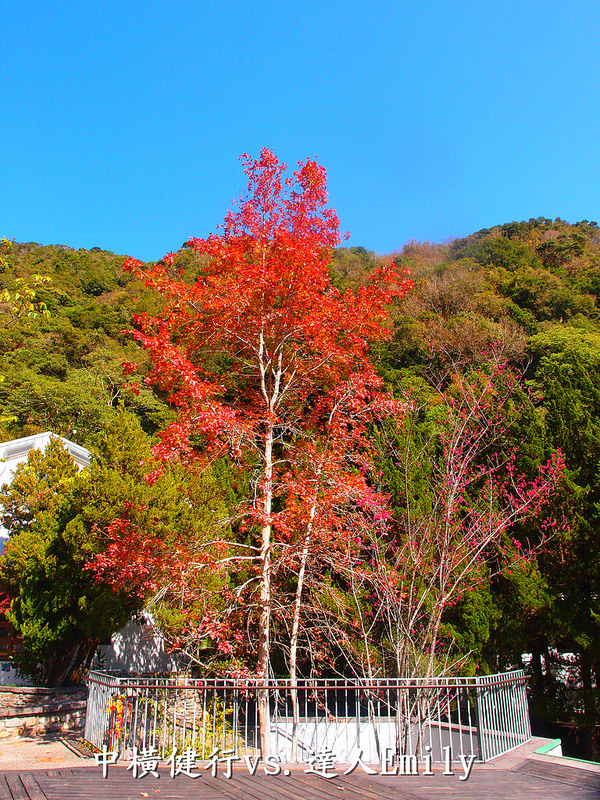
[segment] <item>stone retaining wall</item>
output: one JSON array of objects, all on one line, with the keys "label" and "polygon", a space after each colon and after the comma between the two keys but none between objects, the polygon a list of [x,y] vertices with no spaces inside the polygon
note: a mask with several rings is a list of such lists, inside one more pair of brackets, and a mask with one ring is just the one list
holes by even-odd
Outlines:
[{"label": "stone retaining wall", "polygon": [[84,729],[87,692],[86,686],[56,688],[12,687],[0,686],[0,739],[24,736],[37,736],[50,733]]}]

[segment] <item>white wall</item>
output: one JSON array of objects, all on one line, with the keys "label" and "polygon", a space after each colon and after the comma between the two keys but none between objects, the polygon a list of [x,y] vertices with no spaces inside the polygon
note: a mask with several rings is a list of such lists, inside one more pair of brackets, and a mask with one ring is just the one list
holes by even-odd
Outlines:
[{"label": "white wall", "polygon": [[135,673],[173,672],[177,670],[177,660],[166,652],[163,640],[156,634],[152,625],[145,622],[139,623],[131,619],[122,629],[111,636],[111,645],[101,645],[97,648],[93,666],[97,668]]}]

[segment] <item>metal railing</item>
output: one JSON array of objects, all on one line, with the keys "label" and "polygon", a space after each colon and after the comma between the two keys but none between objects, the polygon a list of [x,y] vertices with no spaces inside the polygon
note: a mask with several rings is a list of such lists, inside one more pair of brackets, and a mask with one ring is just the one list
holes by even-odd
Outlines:
[{"label": "metal railing", "polygon": [[[368,680],[300,679],[293,685],[284,679],[267,681],[172,678],[121,678],[98,672],[90,672],[85,738],[98,748],[107,747],[125,754],[152,748],[163,758],[192,747],[200,759],[208,759],[215,750],[241,757],[276,756],[283,762],[307,760],[328,750],[340,763],[351,762],[360,757],[364,763],[376,763],[393,756],[431,757],[431,761],[457,760],[462,756],[485,762],[531,739],[523,670],[498,675],[455,678],[405,678]],[[258,701],[266,692],[268,713],[262,753]]]}]

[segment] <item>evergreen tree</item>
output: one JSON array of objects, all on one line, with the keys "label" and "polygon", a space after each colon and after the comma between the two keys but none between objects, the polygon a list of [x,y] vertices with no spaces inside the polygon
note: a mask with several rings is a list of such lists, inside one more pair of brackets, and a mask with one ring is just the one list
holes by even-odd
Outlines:
[{"label": "evergreen tree", "polygon": [[[26,464],[18,466],[13,482],[0,496],[5,511],[4,524],[12,533],[0,560],[0,579],[12,602],[8,617],[23,639],[23,649],[17,660],[20,671],[50,685],[69,682],[90,660],[97,644],[120,628],[151,596],[155,587],[148,578],[151,562],[168,552],[172,558],[177,539],[190,538],[210,528],[210,520],[226,515],[226,506],[215,498],[214,480],[208,479],[190,489],[171,471],[150,486],[144,476],[154,465],[150,449],[151,442],[134,416],[119,408],[97,440],[96,454],[89,469],[79,470],[58,438],[53,440],[44,453],[32,450]],[[126,520],[131,534],[126,543],[130,554],[129,571],[107,574],[101,569],[102,557],[111,541],[110,530]],[[166,598],[162,599],[162,615],[177,628],[177,619]]]}]

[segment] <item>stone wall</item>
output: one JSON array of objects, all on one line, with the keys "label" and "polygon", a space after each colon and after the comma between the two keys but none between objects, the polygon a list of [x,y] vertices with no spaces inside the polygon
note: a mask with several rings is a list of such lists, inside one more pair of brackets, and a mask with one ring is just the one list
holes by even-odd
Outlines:
[{"label": "stone wall", "polygon": [[15,737],[38,736],[48,733],[71,731],[83,731],[87,696],[87,686],[54,688],[14,687],[0,686],[0,739]]}]

